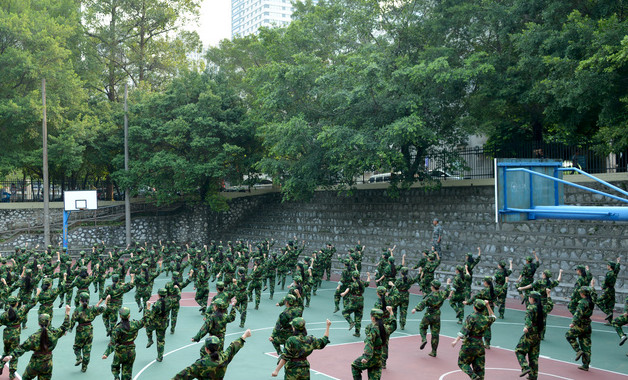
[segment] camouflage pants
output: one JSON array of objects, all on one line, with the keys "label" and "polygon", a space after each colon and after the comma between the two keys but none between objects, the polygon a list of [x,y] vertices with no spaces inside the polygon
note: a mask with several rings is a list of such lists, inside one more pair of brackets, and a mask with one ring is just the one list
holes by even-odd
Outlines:
[{"label": "camouflage pants", "polygon": [[248,293],[248,299],[251,300],[253,299],[253,293],[255,293],[255,308],[258,308],[260,303],[261,297],[262,282],[258,280],[254,281],[249,282]]},{"label": "camouflage pants", "polygon": [[455,311],[457,320],[461,322],[462,322],[464,317],[464,307],[463,300],[464,302],[464,297],[460,298],[455,297],[457,298],[452,297],[449,302],[451,307]]},{"label": "camouflage pants", "polygon": [[624,313],[619,317],[615,319],[612,321],[612,325],[615,329],[619,337],[623,337],[625,335],[622,329],[622,326],[628,323],[628,313]]},{"label": "camouflage pants", "polygon": [[485,372],[485,350],[480,339],[474,338],[467,338],[464,343],[463,343],[459,353],[458,364],[459,368],[473,380],[483,380]]},{"label": "camouflage pants", "polygon": [[505,309],[507,294],[507,287],[505,284],[501,286],[499,286],[497,297],[495,304],[498,310],[498,313],[499,317],[504,318]]},{"label": "camouflage pants", "polygon": [[165,345],[165,332],[167,328],[167,324],[164,326],[156,326],[158,327],[147,325],[146,328],[146,333],[148,338],[148,342],[151,343],[153,342],[153,331],[155,332],[157,343],[157,357],[161,359],[163,358],[163,356]]},{"label": "camouflage pants", "polygon": [[[400,294],[398,308],[399,306],[399,320],[402,331],[405,327],[406,322],[409,303],[409,292],[405,291],[401,291]],[[396,315],[396,311],[395,309],[395,313]]]},{"label": "camouflage pants", "polygon": [[342,286],[336,290],[334,294],[334,303],[336,308],[339,308],[340,301],[342,297],[341,294],[346,290],[346,286]]},{"label": "camouflage pants", "polygon": [[569,329],[565,335],[567,340],[574,350],[576,352],[583,351],[582,362],[584,367],[587,368],[589,367],[591,356],[591,334],[592,330],[590,325],[584,326],[580,326],[576,325]]},{"label": "camouflage pants", "polygon": [[28,364],[22,377],[23,380],[28,380],[36,378],[36,377],[40,380],[47,380],[51,379],[52,375],[53,363],[52,358],[52,354],[43,355],[33,354]]},{"label": "camouflage pants", "polygon": [[596,305],[607,315],[612,315],[614,307],[615,301],[615,288],[609,288],[604,290],[603,294],[598,299]]},{"label": "camouflage pants", "polygon": [[540,334],[525,333],[520,339],[516,348],[515,353],[523,372],[523,370],[531,369],[528,379],[535,380],[538,378],[538,363],[540,351],[540,341],[541,343]]},{"label": "camouflage pants", "polygon": [[352,375],[354,380],[362,379],[362,372],[367,369],[368,373],[368,380],[380,380],[382,371],[382,358],[373,354],[372,358],[365,363],[362,363],[362,359],[365,359],[364,354],[353,361],[351,365],[351,369]]},{"label": "camouflage pants", "polygon": [[74,289],[67,289],[65,293],[65,303],[63,300],[63,296],[60,296],[60,303],[61,301],[60,308],[63,304],[70,305],[71,305],[72,300],[74,291]]},{"label": "camouflage pants", "polygon": [[201,307],[206,308],[207,306],[207,302],[209,294],[209,288],[207,287],[196,288],[195,299],[195,300]]},{"label": "camouflage pants", "polygon": [[422,292],[424,296],[431,293],[431,283],[434,279],[434,277],[433,273],[429,273],[431,274],[425,274],[422,278],[419,284]]},{"label": "camouflage pants", "polygon": [[574,292],[574,294],[572,294],[570,301],[568,304],[568,310],[571,312],[572,316],[575,312],[579,302],[580,302],[581,298],[578,292]]},{"label": "camouflage pants", "polygon": [[431,343],[432,353],[436,353],[439,343],[439,334],[441,325],[440,322],[440,312],[433,314],[426,313],[422,319],[420,324],[419,331],[422,338],[422,341],[426,342],[427,331],[429,326],[431,333]]},{"label": "camouflage pants", "polygon": [[151,291],[148,289],[137,289],[134,297],[135,301],[140,309],[140,310],[144,308],[147,301],[150,299],[151,295]]},{"label": "camouflage pants", "polygon": [[115,326],[117,322],[118,312],[121,306],[110,302],[107,306],[103,314],[103,320],[107,333],[110,334],[112,330]]},{"label": "camouflage pants", "polygon": [[268,281],[268,286],[270,294],[270,299],[273,299],[274,294],[276,277],[275,272],[271,272],[271,273],[264,281],[264,282]]},{"label": "camouflage pants", "polygon": [[[361,329],[361,321],[363,316],[364,302],[363,297],[352,297],[350,298],[345,298],[345,302],[343,304],[343,309],[342,314],[349,324],[355,323],[355,333],[359,334]],[[354,321],[351,320],[351,314],[354,314]]]},{"label": "camouflage pants", "polygon": [[298,362],[299,366],[292,365],[292,362],[287,362],[284,368],[285,374],[285,379],[296,380],[310,380],[310,363],[306,360],[301,362]]},{"label": "camouflage pants", "polygon": [[178,314],[180,307],[179,300],[175,298],[169,296],[168,301],[168,305],[170,317],[169,319],[170,321],[170,329],[171,333],[174,333],[177,322]]},{"label": "camouflage pants", "polygon": [[112,373],[115,379],[126,380],[132,380],[132,374],[133,366],[136,354],[135,349],[135,345],[130,345],[128,346],[117,346],[112,363],[111,368]]},{"label": "camouflage pants", "polygon": [[243,325],[245,324],[247,315],[248,301],[246,295],[246,293],[242,294],[240,294],[236,295],[236,303],[234,307],[240,314],[240,324]]},{"label": "camouflage pants", "polygon": [[105,279],[101,279],[94,281],[93,286],[94,284],[94,292],[98,294],[99,296],[99,298],[103,298],[103,295],[105,287]]},{"label": "camouflage pants", "polygon": [[90,356],[92,347],[93,337],[93,326],[91,324],[84,326],[77,326],[76,333],[73,348],[77,361],[82,359],[82,365],[85,369],[90,361]]},{"label": "camouflage pants", "polygon": [[[3,358],[11,354],[13,350],[17,348],[20,343],[20,339],[21,329],[18,324],[18,327],[6,327],[3,333],[3,339],[4,347]],[[10,378],[15,377],[15,373],[17,369],[18,363],[18,357],[13,357],[9,362],[9,370]]]},{"label": "camouflage pants", "polygon": [[[327,277],[327,281],[330,281],[332,263],[331,259],[327,260],[326,259],[324,266],[323,271],[324,269],[323,275],[326,271]],[[322,275],[321,277],[323,277]]]}]

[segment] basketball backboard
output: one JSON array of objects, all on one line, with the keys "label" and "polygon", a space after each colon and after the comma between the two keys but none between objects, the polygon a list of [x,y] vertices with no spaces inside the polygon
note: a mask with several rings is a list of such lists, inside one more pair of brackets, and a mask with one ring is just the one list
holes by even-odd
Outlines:
[{"label": "basketball backboard", "polygon": [[97,210],[97,190],[86,190],[84,191],[64,191],[64,210],[66,211]]}]

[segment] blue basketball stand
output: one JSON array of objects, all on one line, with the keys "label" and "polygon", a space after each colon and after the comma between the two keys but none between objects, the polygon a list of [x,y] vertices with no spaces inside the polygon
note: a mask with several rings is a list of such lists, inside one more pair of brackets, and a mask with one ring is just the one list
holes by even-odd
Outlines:
[{"label": "blue basketball stand", "polygon": [[539,219],[600,220],[617,221],[628,221],[628,207],[614,206],[588,206],[564,205],[564,186],[571,186],[616,200],[621,202],[628,203],[628,199],[564,180],[563,172],[577,172],[627,197],[627,192],[611,184],[574,167],[563,167],[562,160],[542,159],[495,159],[495,174],[496,222],[515,222]]}]

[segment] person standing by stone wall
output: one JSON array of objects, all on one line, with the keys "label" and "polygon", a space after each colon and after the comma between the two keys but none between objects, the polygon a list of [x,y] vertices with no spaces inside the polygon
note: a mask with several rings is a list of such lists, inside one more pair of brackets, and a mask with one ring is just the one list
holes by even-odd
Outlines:
[{"label": "person standing by stone wall", "polygon": [[441,253],[441,246],[443,231],[442,225],[439,223],[439,219],[434,217],[433,221],[432,244],[433,249],[440,255]]}]

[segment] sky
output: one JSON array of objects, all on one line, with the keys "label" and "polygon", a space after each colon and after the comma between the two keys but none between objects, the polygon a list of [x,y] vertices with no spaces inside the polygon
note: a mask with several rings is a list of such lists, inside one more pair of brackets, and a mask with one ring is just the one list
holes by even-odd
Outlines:
[{"label": "sky", "polygon": [[220,40],[231,37],[231,0],[203,0],[201,7],[198,25],[195,29],[199,35],[205,47],[212,46],[217,46]]}]

